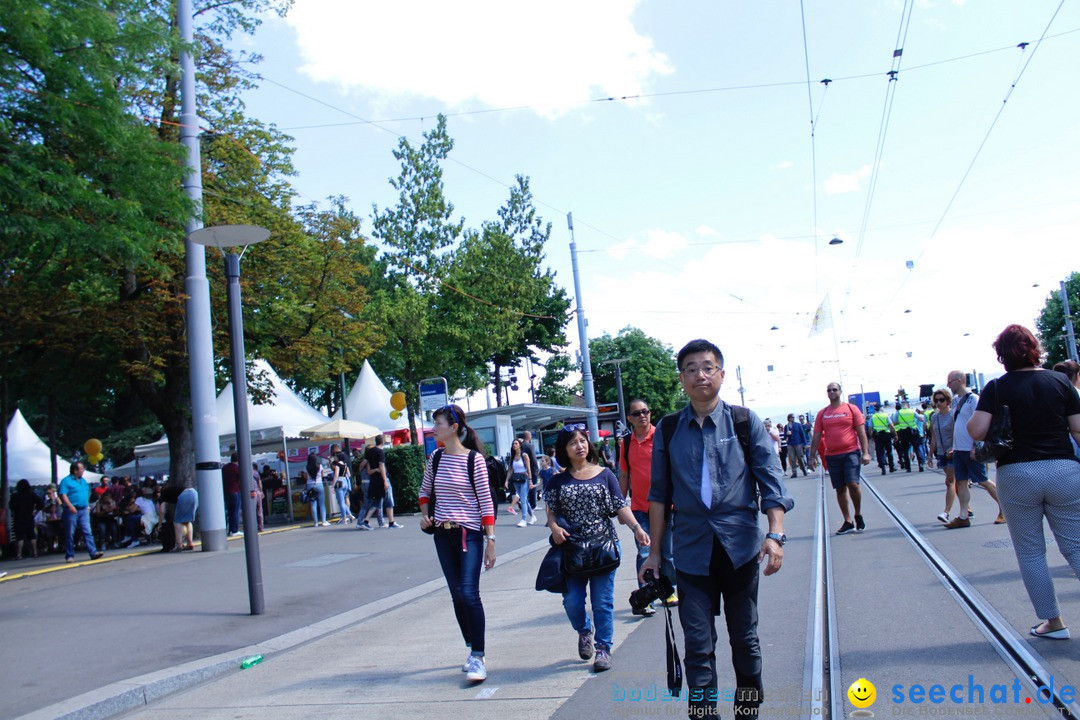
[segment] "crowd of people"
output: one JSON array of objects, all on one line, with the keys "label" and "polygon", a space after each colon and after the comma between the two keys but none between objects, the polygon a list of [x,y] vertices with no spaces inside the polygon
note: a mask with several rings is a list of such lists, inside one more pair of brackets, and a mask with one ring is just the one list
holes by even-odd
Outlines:
[{"label": "crowd of people", "polygon": [[[925,406],[883,404],[866,412],[845,400],[840,382],[826,384],[827,404],[815,415],[789,415],[777,425],[719,397],[725,374],[721,349],[706,340],[693,340],[678,352],[677,371],[689,405],[654,424],[647,401],[635,397],[626,408],[627,433],[614,443],[592,444],[584,425],[566,424],[538,461],[530,433],[518,435],[505,458],[489,457],[460,405],[447,405],[432,415],[439,449],[429,456],[419,490],[420,529],[431,534],[467,653],[462,669],[469,681],[485,681],[485,613],[480,591],[481,572],[497,563],[495,523],[501,501],[523,529],[537,523],[542,502],[556,568],[545,558],[536,588],[560,593],[578,656],[600,673],[613,667],[614,577],[622,557],[614,519],[633,531],[638,585],[656,600],[631,603],[633,614],[651,618],[659,607],[677,607],[685,645],[685,673],[691,717],[717,716],[716,616],[724,616],[736,680],[735,715],[752,714],[763,698],[761,647],[757,636],[759,576],[772,576],[783,567],[785,515],[795,507],[784,481],[824,466],[844,518],[837,535],[863,532],[861,470],[876,458],[881,473],[938,467],[945,477],[944,510],[937,518],[948,529],[971,527],[971,488],[983,488],[996,505],[995,523],[1008,525],[1021,576],[1038,620],[1027,630],[1034,638],[1069,639],[1047,563],[1043,523],[1045,518],[1064,557],[1080,579],[1080,367],[1072,360],[1042,371],[1040,345],[1028,328],[1010,324],[993,343],[1006,373],[974,393],[964,372],[950,371]],[[114,478],[90,489],[81,463],[72,463],[70,475],[40,499],[23,480],[11,499],[19,556],[60,548],[72,562],[77,527],[89,556],[152,539],[166,517],[174,519],[176,549],[190,549],[197,494],[191,488],[170,492],[150,480],[136,487],[129,478]],[[372,447],[354,449],[351,461],[338,445],[332,446],[325,463],[313,453],[302,476],[315,527],[327,526],[327,485],[335,494],[342,522],[370,531],[373,518],[395,530],[392,489],[381,436]],[[222,472],[230,534],[237,534],[239,469],[235,455]],[[252,485],[262,506],[272,473],[252,467]],[[997,483],[990,479],[981,441],[997,442]],[[767,533],[759,528],[759,515],[766,517]]]},{"label": "crowd of people", "polygon": [[71,463],[70,473],[56,485],[48,484],[40,496],[26,479],[19,480],[9,502],[16,544],[15,558],[19,560],[44,554],[64,552],[67,562],[73,562],[76,549],[86,549],[93,560],[102,556],[104,550],[136,547],[156,543],[162,514],[162,485],[150,476],[137,485],[129,476],[102,477],[98,484],[92,487],[83,477],[85,466],[82,462]]}]

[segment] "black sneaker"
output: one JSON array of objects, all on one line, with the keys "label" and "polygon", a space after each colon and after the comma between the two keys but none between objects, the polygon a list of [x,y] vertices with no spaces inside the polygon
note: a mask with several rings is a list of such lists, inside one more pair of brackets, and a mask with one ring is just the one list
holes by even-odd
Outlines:
[{"label": "black sneaker", "polygon": [[579,633],[578,651],[580,659],[587,660],[593,657],[594,647],[593,639],[591,631]]},{"label": "black sneaker", "polygon": [[845,521],[837,532],[836,534],[841,535],[848,534],[854,532],[855,526],[850,522]]},{"label": "black sneaker", "polygon": [[865,530],[865,523],[861,515],[854,515],[856,531],[860,533]]}]

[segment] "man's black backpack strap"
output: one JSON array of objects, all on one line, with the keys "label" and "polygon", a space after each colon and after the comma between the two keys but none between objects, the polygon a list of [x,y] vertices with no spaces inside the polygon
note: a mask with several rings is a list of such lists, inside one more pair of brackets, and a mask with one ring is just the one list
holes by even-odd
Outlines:
[{"label": "man's black backpack strap", "polygon": [[[749,411],[746,407],[735,405],[730,405],[732,412],[735,432],[744,454],[744,459],[748,465],[752,456],[750,436],[750,416]],[[678,421],[678,413],[673,413],[662,418],[659,425],[664,442],[665,458],[667,463],[668,485],[670,494],[671,482],[670,447]]]}]

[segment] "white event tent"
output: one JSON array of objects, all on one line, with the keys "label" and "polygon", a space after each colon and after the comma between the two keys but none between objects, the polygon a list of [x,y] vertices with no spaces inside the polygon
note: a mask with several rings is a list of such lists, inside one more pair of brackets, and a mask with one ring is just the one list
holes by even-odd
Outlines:
[{"label": "white event tent", "polygon": [[[58,480],[70,474],[70,463],[58,456],[52,454],[49,448],[37,435],[25,419],[20,410],[16,409],[7,429],[7,464],[9,481],[12,487],[20,479],[28,479],[33,486],[52,482],[52,468],[55,464]],[[87,471],[83,476],[90,482],[96,482],[102,475]]]},{"label": "white event tent", "polygon": [[[271,398],[268,403],[256,405],[248,397],[248,414],[252,451],[282,449],[288,455],[288,442],[308,443],[299,435],[302,430],[328,421],[327,417],[310,406],[296,395],[264,360],[255,360],[252,364],[256,374],[266,373],[272,387]],[[230,381],[217,397],[216,407],[220,448],[225,455],[236,442],[235,418],[233,406],[233,386]],[[160,457],[168,456],[168,438],[164,436],[156,442],[135,447],[136,456]]]},{"label": "white event tent", "polygon": [[[393,409],[390,403],[391,393],[376,374],[369,362],[365,360],[356,382],[347,396],[345,403],[348,419],[359,421],[375,426],[385,433],[389,433],[408,428],[407,414],[403,414],[396,420],[390,418],[389,414]],[[340,408],[330,419],[340,419],[341,413]]]}]

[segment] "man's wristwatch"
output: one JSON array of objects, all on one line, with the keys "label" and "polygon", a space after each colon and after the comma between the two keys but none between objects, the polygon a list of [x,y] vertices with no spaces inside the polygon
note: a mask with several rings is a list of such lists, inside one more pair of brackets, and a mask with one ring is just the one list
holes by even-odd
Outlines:
[{"label": "man's wristwatch", "polygon": [[786,534],[780,533],[775,533],[771,532],[766,534],[766,539],[771,539],[775,541],[782,547],[785,545],[787,539]]},{"label": "man's wristwatch", "polygon": [[492,542],[496,542],[496,538],[494,534],[490,535],[484,535],[485,540]]}]

